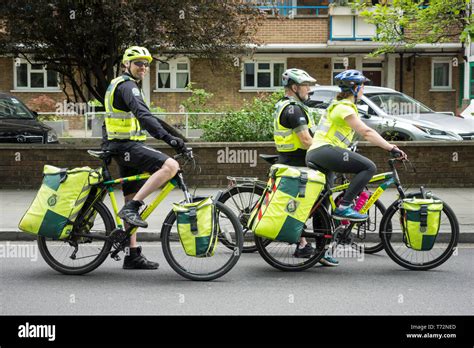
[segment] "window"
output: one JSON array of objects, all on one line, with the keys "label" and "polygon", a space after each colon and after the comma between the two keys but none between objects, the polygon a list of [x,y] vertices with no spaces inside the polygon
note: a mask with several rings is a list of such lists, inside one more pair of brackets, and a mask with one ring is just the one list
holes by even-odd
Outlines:
[{"label": "window", "polygon": [[15,90],[28,89],[42,89],[59,90],[59,74],[54,71],[47,70],[45,65],[39,64],[30,64],[28,61],[21,59],[18,66],[14,62],[14,86]]},{"label": "window", "polygon": [[285,63],[278,61],[273,62],[271,61],[253,61],[251,62],[245,62],[243,66],[242,75],[242,89],[274,89],[282,86],[281,77],[285,69]]},{"label": "window", "polygon": [[469,94],[470,99],[474,99],[474,63],[472,62],[469,63],[470,72],[469,77],[470,75],[470,96]]},{"label": "window", "polygon": [[316,89],[313,93],[310,94],[310,99],[319,103],[325,103],[329,104],[336,96],[338,92],[323,90]]},{"label": "window", "polygon": [[432,83],[431,85],[432,89],[452,89],[452,74],[451,59],[444,60],[432,59]]},{"label": "window", "polygon": [[2,97],[0,100],[0,119],[5,118],[30,119],[33,119],[33,115],[19,100],[14,97]]},{"label": "window", "polygon": [[399,93],[366,93],[365,96],[380,109],[389,115],[405,115],[414,114],[433,113],[432,110],[416,100],[411,98],[405,94]]},{"label": "window", "polygon": [[157,90],[160,91],[185,91],[185,89],[188,85],[190,81],[190,64],[189,59],[185,58],[181,58],[165,61],[166,58],[162,58],[163,62],[157,62],[157,75],[156,79],[157,83]]}]

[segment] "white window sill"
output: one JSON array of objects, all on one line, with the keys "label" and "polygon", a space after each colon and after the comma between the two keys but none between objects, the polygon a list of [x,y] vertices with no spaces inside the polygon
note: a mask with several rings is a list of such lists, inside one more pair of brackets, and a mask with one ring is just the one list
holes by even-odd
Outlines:
[{"label": "white window sill", "polygon": [[454,92],[457,90],[450,88],[432,88],[428,91],[431,92]]},{"label": "white window sill", "polygon": [[192,93],[191,91],[184,89],[154,89],[153,92],[162,93]]},{"label": "white window sill", "polygon": [[243,93],[247,92],[251,93],[264,92],[277,92],[281,90],[280,88],[274,89],[269,88],[267,89],[240,89],[239,92]]},{"label": "white window sill", "polygon": [[10,93],[34,93],[38,92],[43,93],[60,93],[63,91],[60,89],[53,89],[35,88],[32,88],[28,89],[20,89],[10,90]]}]

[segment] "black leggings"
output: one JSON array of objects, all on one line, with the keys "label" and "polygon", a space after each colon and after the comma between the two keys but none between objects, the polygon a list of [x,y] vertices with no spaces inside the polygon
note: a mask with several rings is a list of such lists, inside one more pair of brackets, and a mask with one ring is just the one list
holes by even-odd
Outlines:
[{"label": "black leggings", "polygon": [[349,150],[330,145],[324,145],[308,152],[305,159],[308,166],[309,162],[317,166],[319,170],[325,173],[329,181],[332,181],[333,175],[331,172],[344,173],[352,173],[356,174],[345,193],[341,204],[350,205],[356,197],[365,187],[377,170],[376,165],[369,159],[359,154]]}]

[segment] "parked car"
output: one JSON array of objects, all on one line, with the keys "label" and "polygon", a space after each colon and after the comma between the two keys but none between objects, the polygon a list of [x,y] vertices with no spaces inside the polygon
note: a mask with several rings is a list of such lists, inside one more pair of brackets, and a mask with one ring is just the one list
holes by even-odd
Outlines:
[{"label": "parked car", "polygon": [[32,111],[21,101],[17,98],[11,95],[3,93],[0,93],[0,143],[44,143],[42,144],[58,143],[58,138],[56,132],[50,127],[37,120],[38,115],[36,112]]},{"label": "parked car", "polygon": [[[467,118],[457,117],[451,112],[436,112],[414,99],[404,94],[388,88],[369,86],[365,86],[364,95],[357,104],[362,121],[370,127],[374,129],[386,139],[394,141],[415,140],[419,141],[428,140],[474,140],[474,118]],[[307,105],[320,110],[325,109],[341,90],[335,86],[314,86],[310,93]]]}]

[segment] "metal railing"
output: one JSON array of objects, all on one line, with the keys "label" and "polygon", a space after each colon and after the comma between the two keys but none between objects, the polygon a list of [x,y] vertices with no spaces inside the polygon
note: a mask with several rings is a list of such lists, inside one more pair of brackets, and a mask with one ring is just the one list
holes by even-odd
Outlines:
[{"label": "metal railing", "polygon": [[269,14],[274,16],[278,15],[291,17],[296,16],[313,16],[328,15],[328,11],[329,5],[333,0],[328,0],[326,5],[297,5],[297,2],[293,0],[262,0],[258,1],[250,0],[246,2],[248,2],[257,8],[268,13]]},{"label": "metal railing", "polygon": [[[169,124],[179,130],[184,130],[185,137],[189,139],[199,139],[201,131],[199,125],[213,117],[221,117],[227,113],[224,112],[161,112],[157,113],[152,113],[152,115],[167,122]],[[107,112],[88,112],[84,114],[84,133],[85,137],[100,137],[102,136],[99,132],[99,126],[101,131],[104,116]],[[92,134],[89,136],[89,121],[91,121],[91,126]]]},{"label": "metal railing", "polygon": [[328,15],[329,6],[300,6],[278,5],[256,5],[256,7],[274,16],[278,15],[287,17],[300,16],[319,16],[324,15],[324,16]]}]

